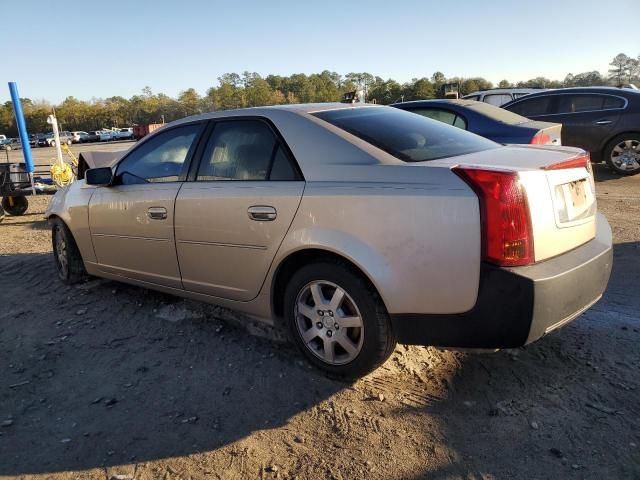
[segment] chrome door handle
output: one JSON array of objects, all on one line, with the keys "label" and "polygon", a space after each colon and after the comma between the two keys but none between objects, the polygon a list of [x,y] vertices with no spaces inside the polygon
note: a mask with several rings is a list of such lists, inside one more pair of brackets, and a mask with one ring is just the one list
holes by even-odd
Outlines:
[{"label": "chrome door handle", "polygon": [[612,121],[610,120],[603,120],[595,122],[596,125],[607,125],[612,123]]},{"label": "chrome door handle", "polygon": [[251,220],[260,221],[271,221],[275,220],[277,216],[277,212],[275,208],[270,206],[252,206],[248,208],[248,215]]},{"label": "chrome door handle", "polygon": [[167,210],[163,207],[150,207],[148,210],[148,215],[150,219],[159,220],[163,220],[167,218]]}]

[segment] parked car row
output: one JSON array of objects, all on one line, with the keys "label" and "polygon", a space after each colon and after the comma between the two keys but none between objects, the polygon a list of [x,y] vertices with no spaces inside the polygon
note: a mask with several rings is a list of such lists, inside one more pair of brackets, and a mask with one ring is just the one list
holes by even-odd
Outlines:
[{"label": "parked car row", "polygon": [[492,95],[507,95],[506,91],[497,94],[495,90],[474,93],[459,100],[427,100],[399,103],[392,106],[428,117],[477,134],[503,144],[546,144],[579,147],[590,153],[592,161],[605,161],[614,172],[624,175],[640,174],[640,91],[633,89],[624,89],[609,87],[583,87],[523,92],[524,89],[510,89],[509,95],[513,98],[499,108],[490,104]]},{"label": "parked car row", "polygon": [[[102,142],[116,140],[129,140],[134,139],[134,134],[132,126],[127,128],[123,128],[108,130],[88,131],[63,131],[59,132],[60,143],[69,145],[79,143]],[[32,147],[54,147],[56,143],[53,132],[45,133],[29,134],[29,142]],[[4,138],[0,138],[0,142],[4,142],[9,139]]]},{"label": "parked car row", "polygon": [[22,147],[21,143],[19,138],[7,138],[5,137],[4,139],[0,139],[0,150],[4,150],[8,151],[21,149]]}]

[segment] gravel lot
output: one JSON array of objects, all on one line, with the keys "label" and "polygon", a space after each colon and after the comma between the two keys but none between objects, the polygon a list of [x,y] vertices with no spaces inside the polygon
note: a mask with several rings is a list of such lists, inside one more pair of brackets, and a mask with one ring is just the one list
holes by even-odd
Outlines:
[{"label": "gravel lot", "polygon": [[[50,234],[42,217],[48,197],[35,198],[26,216],[6,218],[0,229],[0,477],[117,479],[188,478],[410,479],[427,478],[478,479],[524,478],[640,479],[640,287],[640,176],[623,178],[612,175],[602,166],[596,167],[599,208],[608,216],[614,230],[615,252],[613,276],[604,298],[574,323],[525,348],[482,355],[399,346],[384,367],[352,384],[331,381],[307,365],[288,343],[276,340],[278,334],[250,324],[248,333],[229,311],[110,281],[95,280],[69,289],[56,280],[50,253]],[[36,149],[37,163],[43,165],[54,149]]]}]

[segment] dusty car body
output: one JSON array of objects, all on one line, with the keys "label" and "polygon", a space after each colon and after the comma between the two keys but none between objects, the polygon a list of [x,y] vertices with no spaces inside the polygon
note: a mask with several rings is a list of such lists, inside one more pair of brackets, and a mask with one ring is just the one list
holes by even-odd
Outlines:
[{"label": "dusty car body", "polygon": [[[212,113],[180,120],[157,130],[124,153],[85,155],[82,160],[91,169],[81,168],[81,179],[55,195],[46,214],[54,225],[54,258],[63,281],[84,269],[89,273],[239,310],[271,324],[283,319],[303,352],[317,366],[338,375],[357,376],[373,369],[388,357],[397,342],[440,346],[491,349],[521,346],[572,320],[600,298],[608,281],[612,261],[611,232],[605,217],[598,213],[589,161],[579,149],[558,147],[502,146],[450,126],[390,107],[317,104],[258,108]],[[142,168],[178,141],[182,164],[162,163],[163,176],[144,179]],[[504,196],[489,199],[476,174],[493,176],[503,182]],[[502,221],[514,201],[520,217]],[[271,155],[261,168],[259,143]],[[521,234],[519,238],[501,237],[500,229]],[[237,162],[231,174],[229,158]]]}]

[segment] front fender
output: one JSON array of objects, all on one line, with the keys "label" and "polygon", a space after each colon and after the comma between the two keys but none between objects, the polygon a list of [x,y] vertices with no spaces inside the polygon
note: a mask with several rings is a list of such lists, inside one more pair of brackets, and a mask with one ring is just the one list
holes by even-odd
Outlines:
[{"label": "front fender", "polygon": [[53,216],[61,218],[70,230],[78,247],[84,262],[96,263],[96,259],[92,244],[89,226],[88,209],[89,202],[94,191],[95,187],[86,186],[84,180],[79,180],[66,187],[59,189],[52,198],[45,213],[45,217],[50,220]]}]

